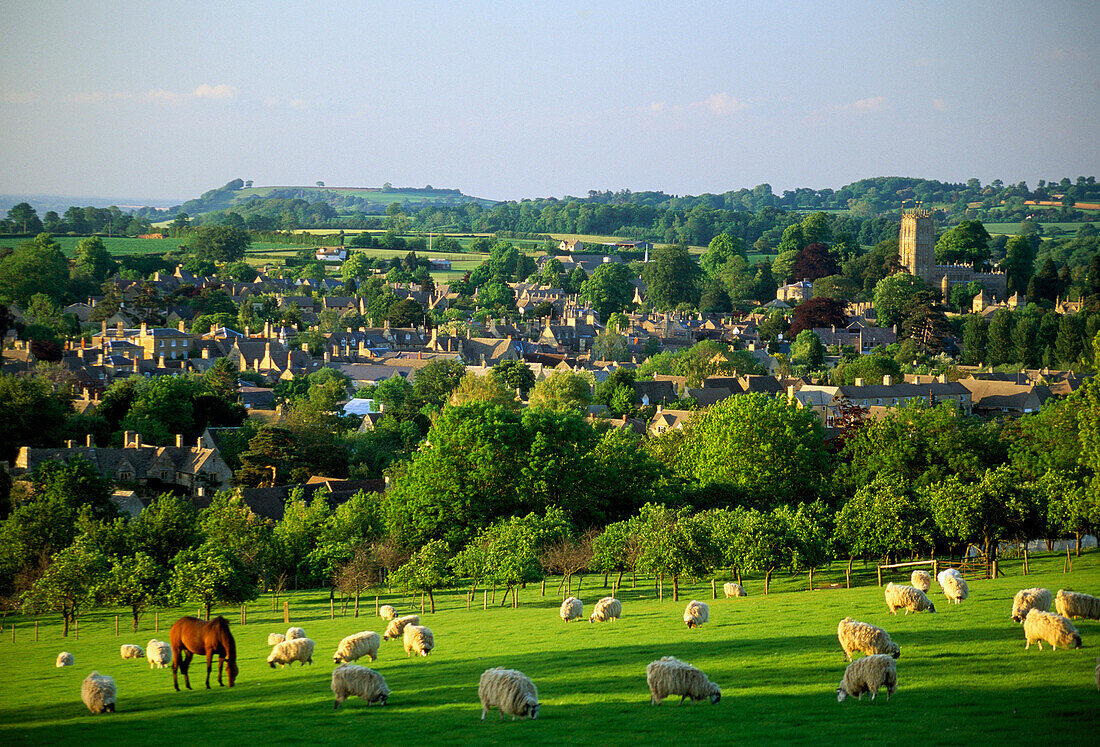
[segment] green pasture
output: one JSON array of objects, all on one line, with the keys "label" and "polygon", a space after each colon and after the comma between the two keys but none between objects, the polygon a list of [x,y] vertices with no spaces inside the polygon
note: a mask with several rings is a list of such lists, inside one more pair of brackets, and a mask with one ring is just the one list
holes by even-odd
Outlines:
[{"label": "green pasture", "polygon": [[[1050,222],[1038,221],[1042,225],[1044,238],[1071,236],[1075,235],[1082,222]],[[1020,222],[991,222],[983,224],[989,234],[1002,234],[1013,236],[1018,234]]]},{"label": "green pasture", "polygon": [[[370,707],[355,698],[334,712],[330,690],[331,655],[342,636],[362,630],[384,630],[371,596],[362,598],[360,620],[337,604],[331,620],[326,590],[290,593],[290,620],[317,642],[313,665],[273,670],[266,665],[266,634],[287,628],[268,594],[248,606],[248,625],[240,626],[240,609],[215,609],[230,620],[238,645],[240,674],[235,688],[204,688],[205,669],[197,658],[191,667],[193,691],[173,692],[171,669],[151,670],[145,660],[120,660],[119,645],[167,639],[170,622],[196,608],[161,610],[159,634],[151,612],[130,633],[124,611],[115,637],[115,609],[99,610],[81,617],[79,637],[61,638],[57,616],[40,617],[37,642],[32,618],[9,615],[0,637],[0,742],[7,744],[279,744],[360,743],[381,736],[390,744],[560,743],[648,744],[689,737],[693,743],[841,744],[882,742],[921,745],[1007,742],[1027,735],[1072,744],[1091,744],[1100,725],[1100,698],[1094,680],[1100,621],[1078,620],[1083,650],[1025,650],[1022,628],[1009,619],[1012,595],[1021,588],[1039,586],[1100,593],[1100,554],[1094,550],[1074,560],[1072,573],[1062,574],[1065,555],[1033,557],[1031,575],[1022,577],[1018,561],[1005,561],[1006,577],[993,581],[970,579],[970,599],[950,605],[933,585],[937,614],[888,615],[871,567],[857,567],[858,587],[807,590],[807,576],[777,577],[767,597],[759,577],[745,578],[748,598],[712,599],[709,579],[681,586],[681,600],[657,599],[652,579],[622,579],[623,619],[602,624],[560,622],[555,578],[522,591],[518,610],[492,603],[483,611],[480,589],[469,612],[462,590],[437,593],[437,612],[421,618],[434,632],[437,648],[428,658],[406,659],[399,641],[384,642],[374,668],[383,673],[393,692],[386,707]],[[844,615],[883,626],[902,647],[894,699],[836,702],[835,690],[846,666],[834,632]],[[495,665],[521,669],[536,681],[542,706],[539,721],[501,721],[495,712],[482,724],[476,686],[481,672]],[[671,654],[698,666],[723,688],[721,703],[649,706],[645,664]],[[118,713],[92,716],[80,701],[80,682],[93,669],[113,676],[118,686]],[[694,631],[683,626],[681,612],[691,597],[708,601],[711,622]],[[595,599],[606,594],[602,575],[584,577],[579,594],[588,614]],[[380,602],[395,604],[401,613],[419,611],[419,601],[380,589]],[[844,585],[842,564],[818,573],[814,583]],[[57,669],[53,662],[61,649],[74,653],[74,667]]]},{"label": "green pasture", "polygon": [[[173,251],[183,244],[187,244],[187,238],[144,239],[123,237],[100,237],[109,253],[116,257]],[[77,243],[88,237],[64,236],[53,236],[67,256],[73,256]]]}]

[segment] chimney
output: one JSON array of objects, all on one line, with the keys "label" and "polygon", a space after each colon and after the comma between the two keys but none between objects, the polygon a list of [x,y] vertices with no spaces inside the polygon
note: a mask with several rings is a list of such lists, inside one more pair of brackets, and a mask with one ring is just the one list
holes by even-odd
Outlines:
[{"label": "chimney", "polygon": [[95,448],[95,443],[94,438],[92,434],[86,434],[86,448]]},{"label": "chimney", "polygon": [[70,439],[65,440],[66,448],[70,449],[74,448],[73,443],[74,445],[74,441]]},{"label": "chimney", "polygon": [[855,378],[854,385],[857,387],[861,387],[865,384],[863,378]]},{"label": "chimney", "polygon": [[326,349],[324,352],[323,358],[324,362],[327,366],[331,361],[331,357],[330,352]]},{"label": "chimney", "polygon": [[300,347],[303,352],[309,352],[309,348],[308,343],[302,343]]},{"label": "chimney", "polygon": [[205,496],[205,487],[197,487],[196,490],[196,497],[197,497],[201,498]]},{"label": "chimney", "polygon": [[883,378],[883,382],[882,382],[884,386],[890,386],[893,384],[892,375],[884,375]]},{"label": "chimney", "polygon": [[[196,449],[200,449],[204,448],[203,440],[201,436],[199,436],[196,440]],[[182,441],[181,439],[180,445],[182,446]]]},{"label": "chimney", "polygon": [[181,319],[178,324],[178,328],[179,332],[184,333],[186,332],[185,326],[185,322]]},{"label": "chimney", "polygon": [[143,323],[142,321],[140,329],[140,333],[142,337],[147,336],[148,332],[147,325],[144,321]]},{"label": "chimney", "polygon": [[201,358],[204,359],[209,359],[210,357],[210,353],[209,348],[205,347],[203,347],[201,351]]},{"label": "chimney", "polygon": [[271,338],[271,325],[270,321],[265,321],[264,328],[264,334],[263,332],[265,338]]},{"label": "chimney", "polygon": [[140,359],[135,357],[133,360],[133,373],[140,373]]},{"label": "chimney", "polygon": [[787,396],[789,402],[795,398],[795,389],[794,385],[787,385]]},{"label": "chimney", "polygon": [[116,336],[120,338],[124,336],[124,328],[122,322],[116,322]]},{"label": "chimney", "polygon": [[183,434],[175,434],[175,445],[178,449],[183,447]]},{"label": "chimney", "polygon": [[663,410],[663,406],[660,404],[658,404],[656,410],[656,414],[659,415],[661,414]]},{"label": "chimney", "polygon": [[101,335],[105,338],[107,334],[107,324],[106,320],[102,320],[101,323]]}]

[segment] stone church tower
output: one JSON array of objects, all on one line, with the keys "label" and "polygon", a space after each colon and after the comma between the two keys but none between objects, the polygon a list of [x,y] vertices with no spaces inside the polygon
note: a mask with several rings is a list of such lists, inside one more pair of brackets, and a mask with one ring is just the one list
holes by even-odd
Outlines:
[{"label": "stone church tower", "polygon": [[908,210],[902,215],[899,237],[899,246],[900,264],[908,270],[910,274],[920,278],[934,287],[939,285],[934,251],[935,241],[935,229],[932,211],[923,209]]}]

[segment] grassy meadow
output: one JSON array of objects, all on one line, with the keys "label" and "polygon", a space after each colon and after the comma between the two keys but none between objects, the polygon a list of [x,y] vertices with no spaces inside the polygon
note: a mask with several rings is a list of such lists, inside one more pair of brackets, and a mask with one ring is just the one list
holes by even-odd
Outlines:
[{"label": "grassy meadow", "polygon": [[[1092,551],[1075,560],[1073,573],[1062,575],[1064,555],[1034,557],[1032,575],[1023,577],[1017,563],[1005,562],[1006,578],[970,581],[970,600],[953,606],[932,585],[937,614],[889,616],[871,568],[859,569],[860,587],[807,590],[807,577],[777,578],[767,597],[758,578],[745,578],[748,598],[712,600],[709,581],[683,585],[680,601],[657,600],[651,579],[632,589],[628,574],[620,591],[624,618],[610,623],[560,622],[555,580],[548,581],[545,598],[536,584],[521,592],[519,609],[491,605],[483,612],[480,590],[469,612],[462,591],[437,593],[437,612],[421,618],[434,631],[437,648],[428,658],[406,659],[399,641],[384,642],[374,667],[384,674],[393,693],[384,708],[353,699],[334,712],[329,687],[332,653],[341,637],[360,630],[384,630],[371,596],[361,601],[361,619],[330,613],[325,590],[289,594],[291,620],[317,642],[313,665],[273,670],[266,665],[266,634],[287,628],[267,594],[249,605],[247,626],[239,625],[239,609],[214,610],[229,617],[238,645],[240,674],[235,688],[203,688],[205,673],[198,657],[192,664],[192,691],[173,692],[171,670],[151,670],[145,660],[120,660],[119,645],[167,638],[170,622],[195,609],[160,610],[161,632],[154,633],[151,612],[133,634],[121,615],[122,635],[114,636],[114,610],[99,610],[81,618],[79,638],[62,639],[56,616],[42,617],[36,643],[31,619],[9,616],[0,638],[0,742],[6,744],[109,743],[156,744],[360,743],[376,728],[393,744],[522,742],[639,744],[688,735],[700,743],[731,742],[840,744],[882,742],[929,745],[1055,736],[1068,745],[1092,742],[1100,723],[1100,698],[1093,676],[1100,639],[1100,621],[1078,620],[1083,650],[1024,650],[1023,629],[1008,618],[1013,594],[1031,585],[1100,593],[1100,553]],[[893,699],[836,702],[835,691],[846,666],[836,636],[837,622],[846,615],[885,627],[903,650],[898,663],[899,689]],[[495,665],[521,669],[536,681],[542,706],[539,721],[500,721],[496,711],[482,724],[476,686],[481,672]],[[721,703],[650,705],[644,666],[662,655],[674,655],[698,666],[724,690]],[[114,677],[118,687],[118,713],[91,716],[80,701],[80,682],[93,668]],[[710,603],[710,622],[695,631],[683,626],[681,612],[691,597]],[[589,575],[580,590],[587,614],[604,591],[602,577]],[[413,612],[419,601],[383,593],[380,601]],[[840,564],[814,579],[820,585],[844,580]],[[61,649],[74,653],[76,666],[56,669],[53,661]]]},{"label": "grassy meadow", "polygon": [[[123,237],[100,237],[109,253],[116,257],[154,253],[161,253],[175,250],[182,244],[187,244],[187,238],[146,239]],[[82,236],[54,236],[55,240],[59,243],[66,256],[71,257],[75,254],[76,244],[88,237]]]}]

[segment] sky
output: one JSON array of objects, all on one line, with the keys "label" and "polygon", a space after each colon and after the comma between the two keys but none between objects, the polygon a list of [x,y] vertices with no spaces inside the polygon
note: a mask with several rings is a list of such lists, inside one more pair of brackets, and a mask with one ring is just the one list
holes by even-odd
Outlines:
[{"label": "sky", "polygon": [[574,195],[605,189],[697,194],[770,184],[775,189],[839,187],[863,177],[897,175],[953,181],[1002,179],[1005,183],[1094,175],[1100,170],[1100,2],[739,2],[284,2],[149,3],[5,0],[0,11],[0,193],[89,195],[181,201],[240,177],[258,185],[436,186],[494,199]]}]

